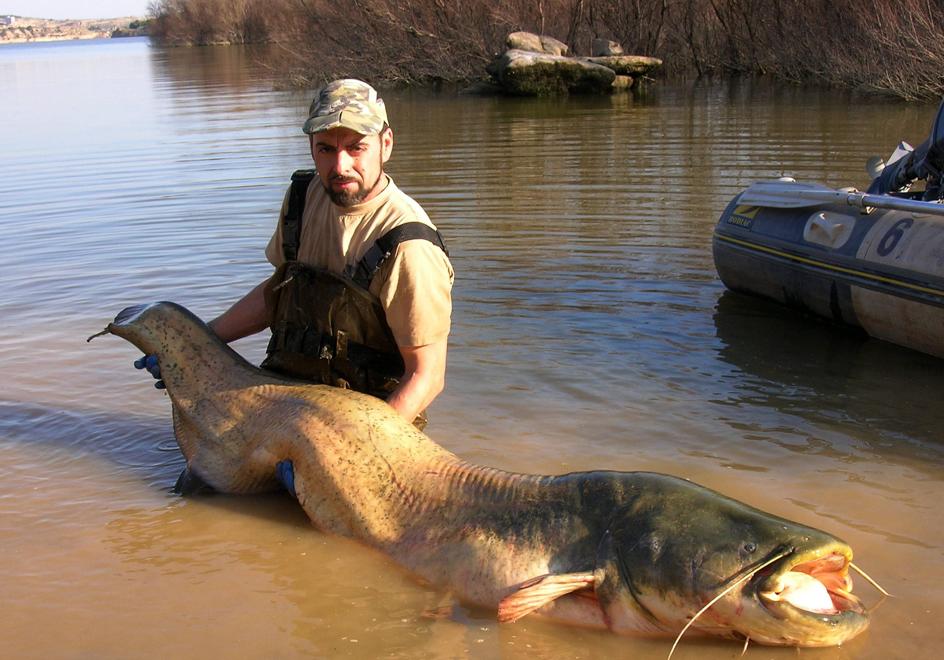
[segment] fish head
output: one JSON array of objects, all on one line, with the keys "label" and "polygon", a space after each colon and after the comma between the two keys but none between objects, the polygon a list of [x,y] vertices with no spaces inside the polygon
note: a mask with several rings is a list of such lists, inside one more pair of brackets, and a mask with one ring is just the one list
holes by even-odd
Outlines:
[{"label": "fish head", "polygon": [[603,577],[598,594],[609,619],[618,627],[679,632],[697,615],[690,628],[704,634],[776,645],[811,646],[836,646],[862,632],[868,625],[868,614],[852,592],[850,569],[853,551],[846,543],[825,532],[774,516],[695,484],[665,475],[652,475],[614,516],[599,548],[598,567]]},{"label": "fish head", "polygon": [[105,331],[127,340],[146,354],[157,354],[168,344],[168,337],[176,337],[186,332],[187,326],[201,326],[202,322],[187,309],[175,303],[164,301],[128,306],[117,314],[113,321],[106,326]]}]

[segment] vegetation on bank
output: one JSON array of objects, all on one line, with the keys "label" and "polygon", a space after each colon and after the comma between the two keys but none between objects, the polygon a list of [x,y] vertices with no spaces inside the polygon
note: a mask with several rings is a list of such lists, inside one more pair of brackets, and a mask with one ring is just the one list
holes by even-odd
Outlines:
[{"label": "vegetation on bank", "polygon": [[151,37],[165,44],[270,43],[269,65],[291,84],[308,85],[341,75],[363,77],[379,82],[421,84],[470,81],[483,77],[487,64],[504,49],[505,35],[518,29],[554,36],[568,44],[573,53],[587,55],[594,37],[621,42],[625,52],[662,58],[668,76],[763,75],[787,81],[837,85],[894,95],[906,99],[933,99],[944,94],[944,24],[935,13],[940,4],[934,0],[719,0],[409,0],[350,0],[342,3],[323,0],[157,0],[151,4]]}]

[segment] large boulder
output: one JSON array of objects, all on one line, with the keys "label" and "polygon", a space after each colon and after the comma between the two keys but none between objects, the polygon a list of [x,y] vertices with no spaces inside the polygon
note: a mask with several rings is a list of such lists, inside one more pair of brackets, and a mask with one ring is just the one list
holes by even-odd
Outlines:
[{"label": "large boulder", "polygon": [[509,33],[506,39],[506,45],[509,50],[521,50],[531,52],[560,56],[567,56],[569,48],[566,44],[552,37],[521,31]]},{"label": "large boulder", "polygon": [[638,77],[643,76],[662,66],[662,60],[657,58],[644,56],[632,55],[613,55],[611,56],[604,56],[583,58],[585,61],[612,69],[617,75]]},{"label": "large boulder", "polygon": [[591,43],[591,52],[592,56],[605,56],[620,55],[624,54],[622,46],[617,42],[605,39],[595,38]]},{"label": "large boulder", "polygon": [[612,86],[613,91],[627,91],[632,89],[636,81],[631,76],[617,75],[616,76]]},{"label": "large boulder", "polygon": [[506,92],[519,95],[540,96],[592,93],[607,93],[612,91],[616,73],[610,68],[581,59],[525,51],[518,49],[511,49],[501,55],[491,69],[492,74]]}]

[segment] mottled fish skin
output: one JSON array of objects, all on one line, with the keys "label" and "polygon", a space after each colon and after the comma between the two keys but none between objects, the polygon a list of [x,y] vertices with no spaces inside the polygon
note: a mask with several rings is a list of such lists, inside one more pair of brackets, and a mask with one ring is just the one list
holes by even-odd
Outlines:
[{"label": "mottled fish skin", "polygon": [[869,618],[855,606],[834,616],[811,617],[782,608],[773,616],[757,593],[792,564],[833,556],[844,581],[852,551],[844,543],[823,532],[772,516],[685,480],[657,473],[595,471],[555,476],[517,474],[469,464],[431,440],[379,399],[348,390],[290,380],[259,370],[218,339],[196,316],[175,303],[161,302],[124,309],[106,329],[159,358],[161,374],[172,403],[175,434],[191,474],[222,493],[257,493],[282,488],[275,476],[278,461],[292,460],[296,497],[317,529],[359,540],[390,555],[396,562],[469,603],[497,609],[511,619],[534,609],[552,619],[629,634],[675,634],[721,589],[778,553],[786,558],[715,604],[694,626],[702,633],[779,644],[818,646],[839,644],[866,628]]}]

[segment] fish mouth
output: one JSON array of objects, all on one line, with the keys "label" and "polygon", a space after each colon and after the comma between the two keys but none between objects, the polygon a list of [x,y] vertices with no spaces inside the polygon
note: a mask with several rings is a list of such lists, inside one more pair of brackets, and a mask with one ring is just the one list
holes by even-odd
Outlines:
[{"label": "fish mouth", "polygon": [[857,596],[852,593],[853,585],[849,572],[852,558],[851,550],[844,545],[790,554],[753,577],[751,581],[752,590],[760,604],[777,618],[835,626],[844,624],[862,626],[867,620],[868,612]]},{"label": "fish mouth", "polygon": [[115,318],[112,322],[108,323],[103,330],[88,337],[86,341],[89,342],[96,338],[104,335],[111,334],[127,339],[129,334],[129,327],[150,305],[142,304],[128,307],[122,310]]},{"label": "fish mouth", "polygon": [[154,305],[151,304],[140,304],[125,308],[106,326],[104,330],[89,337],[87,341],[91,341],[94,338],[106,334],[112,334],[135,343],[134,338],[135,323],[141,316],[146,311]]},{"label": "fish mouth", "polygon": [[156,302],[130,306],[125,308],[118,313],[112,322],[108,323],[104,330],[89,337],[86,341],[90,341],[96,337],[111,334],[127,340],[142,350],[149,351],[141,344],[146,333],[144,329],[146,319],[150,310],[157,308],[170,306],[179,307],[173,303],[163,302]]},{"label": "fish mouth", "polygon": [[145,312],[151,308],[164,303],[147,303],[130,306],[125,308],[118,313],[113,321],[109,326],[109,330],[118,329],[130,325],[135,322]]}]

